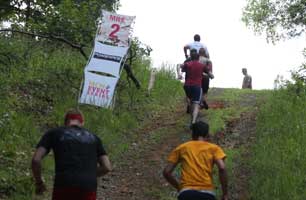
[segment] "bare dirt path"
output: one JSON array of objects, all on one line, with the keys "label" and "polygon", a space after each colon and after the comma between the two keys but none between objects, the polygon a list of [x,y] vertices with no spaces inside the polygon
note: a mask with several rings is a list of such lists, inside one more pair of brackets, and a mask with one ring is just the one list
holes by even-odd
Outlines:
[{"label": "bare dirt path", "polygon": [[154,195],[154,190],[160,186],[162,187],[164,183],[161,183],[162,177],[161,171],[164,164],[166,154],[173,148],[181,142],[181,139],[177,132],[185,133],[184,126],[180,126],[179,122],[186,118],[184,102],[181,102],[177,109],[172,112],[174,113],[163,113],[157,118],[143,128],[137,131],[141,139],[131,145],[130,149],[121,158],[121,163],[116,163],[114,171],[109,175],[102,179],[99,184],[98,195],[98,200],[118,200],[159,199],[158,195]]},{"label": "bare dirt path", "polygon": [[[98,196],[98,200],[168,200],[176,199],[169,194],[172,190],[162,177],[162,170],[165,165],[166,156],[174,147],[190,138],[190,132],[188,128],[189,117],[186,113],[184,102],[183,100],[172,113],[163,113],[143,128],[137,131],[141,139],[132,144],[128,151],[121,155],[120,162],[114,163],[114,171],[99,181]],[[249,112],[240,114],[240,118],[227,122],[227,127],[224,133],[216,134],[213,138],[214,142],[219,144],[224,148],[231,148],[244,149],[241,154],[242,158],[235,159],[235,165],[232,172],[235,177],[234,184],[232,179],[229,184],[230,192],[230,199],[239,200],[244,200],[248,199],[247,184],[247,178],[251,173],[243,158],[248,156],[248,147],[254,136],[256,124],[256,112]],[[241,105],[246,104],[256,104],[256,98],[252,96],[247,96],[241,101]],[[221,109],[225,106],[213,101],[209,103],[213,109]],[[210,95],[221,95],[224,89],[215,89],[211,91]]]}]

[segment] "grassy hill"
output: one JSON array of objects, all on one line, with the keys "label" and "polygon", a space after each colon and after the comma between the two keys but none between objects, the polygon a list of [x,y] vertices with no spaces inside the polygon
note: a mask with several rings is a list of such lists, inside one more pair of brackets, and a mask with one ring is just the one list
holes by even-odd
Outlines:
[{"label": "grassy hill", "polygon": [[[212,108],[207,111],[202,111],[202,117],[209,122],[214,140],[226,149],[228,156],[227,163],[230,170],[230,191],[233,199],[291,199],[302,200],[306,195],[305,191],[306,181],[306,151],[304,147],[306,139],[305,121],[306,111],[306,85],[302,82],[284,83],[279,89],[271,91],[263,91],[232,89],[222,89],[212,90],[209,97]],[[12,41],[1,39],[1,50],[6,54],[1,54],[0,77],[0,199],[6,199],[27,200],[33,198],[33,187],[30,168],[30,162],[33,151],[38,140],[46,130],[63,124],[63,116],[66,110],[77,105],[77,99],[86,61],[80,56],[79,52],[45,43],[34,43],[23,38],[16,38]],[[146,168],[161,181],[158,172],[162,167],[167,148],[173,146],[172,142],[180,142],[188,140],[188,115],[184,114],[185,108],[183,103],[184,95],[181,82],[175,80],[175,74],[171,69],[163,68],[158,71],[156,83],[150,97],[146,92],[150,71],[150,61],[148,57],[142,56],[135,61],[132,67],[142,86],[140,90],[136,89],[132,82],[123,73],[117,88],[116,105],[113,111],[86,105],[79,106],[86,116],[86,126],[102,138],[111,159],[115,163],[119,163],[125,153],[134,148],[136,140],[144,141],[145,146],[152,146],[150,150],[160,164],[156,165],[158,169],[150,167]],[[156,181],[150,188],[157,188],[153,191],[147,192],[146,199],[170,199],[169,195],[172,189],[164,187],[161,182]],[[53,158],[51,153],[44,162],[44,176],[50,189],[52,184],[53,168]],[[147,152],[140,146],[137,152]],[[142,165],[148,160],[140,160]],[[250,125],[256,129],[247,129]],[[148,131],[149,136],[142,135]],[[116,185],[114,181],[108,184]],[[143,156],[137,154],[139,158]]]},{"label": "grassy hill", "polygon": [[[63,118],[65,111],[70,108],[76,107],[81,81],[83,77],[83,70],[86,62],[78,52],[65,48],[59,48],[51,44],[46,49],[43,43],[38,43],[16,38],[14,42],[3,39],[1,42],[2,48],[8,52],[15,52],[13,57],[9,57],[0,66],[0,82],[1,86],[0,97],[0,199],[31,199],[33,192],[33,186],[31,178],[30,163],[32,154],[39,139],[46,130],[63,124]],[[84,112],[87,127],[102,138],[112,160],[126,150],[137,135],[133,131],[147,122],[162,111],[171,110],[182,96],[181,83],[175,80],[175,75],[171,70],[164,68],[158,71],[155,86],[149,98],[146,89],[149,81],[150,69],[150,60],[146,57],[139,57],[132,65],[135,75],[141,83],[141,87],[139,91],[128,78],[124,71],[118,84],[115,109],[111,110],[85,105],[80,105],[80,109]],[[51,188],[53,171],[53,160],[51,154],[44,163],[44,172],[46,180]]]}]

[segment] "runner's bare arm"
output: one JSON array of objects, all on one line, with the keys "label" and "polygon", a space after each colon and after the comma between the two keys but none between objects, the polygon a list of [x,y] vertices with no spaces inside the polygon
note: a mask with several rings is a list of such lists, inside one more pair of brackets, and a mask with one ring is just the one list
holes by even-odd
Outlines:
[{"label": "runner's bare arm", "polygon": [[228,183],[227,182],[227,173],[224,160],[222,159],[217,159],[219,160],[215,160],[216,165],[217,164],[219,171],[219,178],[222,188],[223,195],[222,196],[222,200],[226,200],[228,199],[228,195],[227,192],[228,194],[227,187]]},{"label": "runner's bare arm", "polygon": [[214,76],[211,71],[210,72],[208,68],[205,68],[202,74],[202,75],[207,76],[211,79],[214,79]]},{"label": "runner's bare arm", "polygon": [[47,151],[44,147],[41,147],[37,148],[33,156],[32,161],[32,162],[31,166],[34,179],[35,180],[36,194],[42,194],[45,190],[46,192],[46,188],[43,182],[41,175],[41,162],[44,156],[46,155]]},{"label": "runner's bare arm", "polygon": [[97,176],[99,177],[104,175],[113,170],[112,169],[111,163],[107,155],[103,155],[99,157],[98,161],[99,165],[97,169]]},{"label": "runner's bare arm", "polygon": [[165,167],[163,171],[163,175],[168,182],[175,188],[176,188],[178,192],[180,188],[179,187],[179,183],[176,178],[172,175],[172,173],[174,170],[177,164],[178,163],[174,163],[168,162],[167,166]]}]

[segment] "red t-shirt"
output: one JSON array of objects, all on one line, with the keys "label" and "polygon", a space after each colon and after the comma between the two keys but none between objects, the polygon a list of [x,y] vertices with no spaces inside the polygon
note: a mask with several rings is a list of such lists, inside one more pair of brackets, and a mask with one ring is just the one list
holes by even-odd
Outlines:
[{"label": "red t-shirt", "polygon": [[185,85],[190,86],[197,86],[201,87],[202,80],[202,76],[203,72],[207,70],[205,65],[201,63],[198,61],[191,61],[185,63],[183,68],[186,73],[185,81]]}]

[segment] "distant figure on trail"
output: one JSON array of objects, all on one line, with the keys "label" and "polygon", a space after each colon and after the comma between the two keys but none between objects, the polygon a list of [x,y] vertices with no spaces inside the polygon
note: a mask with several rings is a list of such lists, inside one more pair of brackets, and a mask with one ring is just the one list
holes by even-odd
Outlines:
[{"label": "distant figure on trail", "polygon": [[191,124],[193,124],[196,122],[200,107],[200,104],[202,100],[202,82],[203,74],[204,72],[208,73],[208,68],[203,64],[198,61],[199,57],[196,49],[192,49],[191,52],[191,61],[187,62],[186,62],[181,66],[182,68],[182,72],[186,72],[185,79],[184,89],[187,97],[188,97],[188,102],[187,111],[188,113],[188,108],[192,108],[189,110],[191,114]]},{"label": "distant figure on trail", "polygon": [[[96,200],[97,176],[101,176],[106,174],[112,169],[110,161],[103,147],[101,140],[94,134],[84,128],[84,116],[79,110],[70,110],[65,115],[65,126],[52,129],[46,132],[38,143],[32,159],[32,171],[35,182],[36,194],[41,194],[47,190],[41,176],[41,164],[42,160],[49,152],[52,148],[54,154],[55,164],[55,175],[52,200],[67,200],[71,199],[76,200]],[[96,167],[98,163],[100,167]]]},{"label": "distant figure on trail", "polygon": [[[219,178],[222,188],[222,200],[228,200],[227,185],[227,174],[224,159],[225,161],[226,156],[223,150],[217,145],[208,142],[209,136],[209,126],[204,122],[200,121],[192,125],[192,140],[180,145],[173,150],[168,157],[168,165],[163,169],[163,174],[166,179],[179,193],[178,200],[216,200],[213,182],[213,167],[215,163],[219,171]],[[181,164],[181,179],[179,182],[172,174],[178,164]]]},{"label": "distant figure on trail", "polygon": [[242,72],[244,76],[244,77],[242,85],[242,89],[252,89],[252,78],[249,74],[248,76],[247,70],[248,69],[244,68],[243,67]]},{"label": "distant figure on trail", "polygon": [[205,45],[200,42],[201,40],[200,35],[196,34],[195,36],[194,34],[194,42],[188,44],[184,46],[184,50],[185,58],[188,59],[189,57],[187,53],[187,50],[196,49],[197,51],[198,54],[200,49],[200,48],[204,48],[206,54],[209,59],[209,55],[208,50],[206,46],[207,45]]},{"label": "distant figure on trail", "polygon": [[203,74],[202,85],[203,98],[202,99],[201,108],[204,107],[202,108],[208,109],[209,107],[207,103],[207,95],[209,88],[209,84],[210,80],[208,79],[213,79],[214,77],[214,75],[212,73],[212,63],[210,59],[208,57],[204,48],[200,48],[199,53],[199,62],[205,65],[208,69],[208,73],[205,73]]}]

